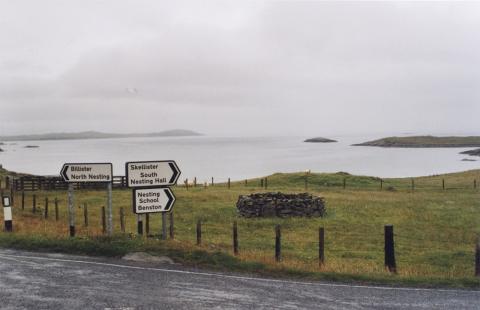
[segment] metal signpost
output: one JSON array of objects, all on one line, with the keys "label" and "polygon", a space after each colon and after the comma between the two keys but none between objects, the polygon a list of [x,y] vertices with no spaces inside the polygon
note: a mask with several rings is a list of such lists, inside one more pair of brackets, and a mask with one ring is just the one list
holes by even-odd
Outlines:
[{"label": "metal signpost", "polygon": [[175,201],[175,197],[169,186],[175,185],[181,172],[174,160],[166,160],[162,161],[126,162],[126,172],[127,186],[133,189],[133,212],[137,214],[138,230],[139,235],[143,233],[142,214],[159,212],[162,213],[162,239],[166,239],[166,228],[165,213],[171,211]]},{"label": "metal signpost", "polygon": [[112,192],[113,172],[112,163],[67,163],[64,164],[60,173],[65,182],[69,183],[68,192],[68,206],[69,214],[70,236],[75,236],[75,220],[74,216],[75,211],[74,206],[73,183],[107,183],[107,189],[108,193],[107,204],[108,215],[107,222],[107,232],[108,236],[111,236],[113,232],[112,213]]}]

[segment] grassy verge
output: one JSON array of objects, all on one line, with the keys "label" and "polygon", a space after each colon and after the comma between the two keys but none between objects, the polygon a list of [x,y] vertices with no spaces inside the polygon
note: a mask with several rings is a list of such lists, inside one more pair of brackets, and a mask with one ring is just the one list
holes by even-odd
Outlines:
[{"label": "grassy verge", "polygon": [[[78,238],[68,239],[66,192],[45,192],[27,193],[22,211],[20,193],[15,196],[14,219],[14,234],[0,234],[0,246],[36,250],[58,251],[94,255],[119,256],[132,251],[146,251],[156,254],[167,255],[184,264],[231,271],[252,272],[274,276],[285,276],[302,278],[377,283],[390,283],[426,286],[480,287],[480,280],[474,277],[474,252],[476,239],[480,231],[480,194],[478,188],[473,188],[473,179],[480,180],[480,169],[461,173],[415,178],[381,180],[375,177],[355,176],[343,173],[329,174],[314,173],[306,177],[303,173],[277,174],[268,177],[268,189],[259,188],[260,179],[236,182],[228,189],[225,184],[187,189],[183,186],[175,187],[177,202],[174,208],[175,228],[175,240],[164,241],[135,237],[136,219],[131,211],[131,190],[115,190],[113,194],[115,238],[108,242],[102,234],[100,209],[106,203],[106,193],[102,191],[79,191],[75,193],[76,218]],[[325,197],[328,215],[324,218],[265,218],[249,219],[238,217],[234,206],[239,195],[262,191],[304,192],[306,179],[309,193]],[[386,223],[394,225],[398,274],[392,276],[383,268],[383,227]],[[325,227],[326,262],[320,270],[317,258],[317,239],[319,226]],[[274,227],[277,223],[282,226],[282,262],[276,263],[274,259]],[[240,249],[239,256],[232,256],[231,237],[233,220],[238,222]],[[150,215],[150,234],[158,234],[161,230],[160,215]],[[203,239],[201,247],[195,244],[195,222],[202,219]],[[120,235],[119,208],[126,210],[127,233]],[[59,199],[59,221],[54,220],[52,200]],[[43,216],[45,196],[50,200],[50,216],[47,220]],[[84,204],[88,205],[89,226],[83,224]],[[33,194],[36,194],[37,212],[32,214]]]},{"label": "grassy verge", "polygon": [[93,238],[52,238],[41,236],[24,236],[12,234],[0,234],[0,247],[25,250],[109,257],[120,257],[130,252],[143,251],[155,255],[167,256],[188,267],[205,268],[216,271],[236,272],[246,274],[262,275],[274,278],[319,281],[331,281],[349,283],[391,285],[424,287],[477,288],[480,284],[480,280],[469,278],[457,278],[453,280],[448,280],[441,278],[399,277],[387,274],[383,275],[364,275],[327,272],[307,272],[283,266],[273,266],[255,262],[247,262],[220,251],[210,251],[201,249],[193,250],[184,247],[180,244],[172,241],[162,242],[151,240],[147,242],[141,239],[122,236],[116,236],[112,238],[101,237]]}]

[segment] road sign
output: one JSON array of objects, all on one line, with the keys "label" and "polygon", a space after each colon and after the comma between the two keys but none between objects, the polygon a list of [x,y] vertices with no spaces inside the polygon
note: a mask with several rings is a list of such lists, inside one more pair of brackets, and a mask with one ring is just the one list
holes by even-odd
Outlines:
[{"label": "road sign", "polygon": [[145,188],[141,189],[133,189],[133,212],[137,214],[149,213],[160,212],[167,212],[171,210],[173,206],[175,201],[175,197],[170,189],[171,188]]},{"label": "road sign", "polygon": [[168,186],[176,184],[181,172],[176,164],[174,160],[169,160],[165,161],[157,161],[135,162],[126,162],[126,169],[127,187],[151,187]]},{"label": "road sign", "polygon": [[113,178],[112,165],[111,163],[67,163],[62,166],[61,175],[65,182],[74,183],[99,182],[112,182]]}]

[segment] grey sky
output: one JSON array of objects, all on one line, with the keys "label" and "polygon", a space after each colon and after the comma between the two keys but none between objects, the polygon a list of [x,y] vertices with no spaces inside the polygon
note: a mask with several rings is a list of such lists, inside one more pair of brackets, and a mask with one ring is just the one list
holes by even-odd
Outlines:
[{"label": "grey sky", "polygon": [[468,133],[480,134],[479,118],[480,112],[480,2],[411,3],[383,2],[220,1],[216,2],[194,1],[4,1],[0,1],[0,135],[37,132],[96,130],[111,132],[128,132],[157,131],[175,128],[191,129],[210,134],[275,134],[326,135],[363,132]]}]

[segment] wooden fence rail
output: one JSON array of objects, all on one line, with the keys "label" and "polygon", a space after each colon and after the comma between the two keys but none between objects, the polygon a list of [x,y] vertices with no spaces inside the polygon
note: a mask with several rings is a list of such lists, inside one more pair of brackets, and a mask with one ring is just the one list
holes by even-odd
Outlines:
[{"label": "wooden fence rail", "polygon": [[[12,188],[16,191],[58,190],[68,190],[68,184],[60,177],[36,176],[23,176],[25,177],[16,178],[10,181]],[[74,189],[104,189],[105,185],[101,183],[74,183]],[[127,188],[126,176],[113,176],[113,188]]]}]

